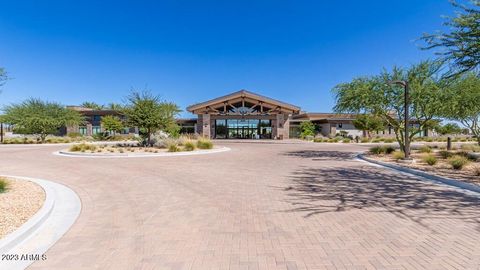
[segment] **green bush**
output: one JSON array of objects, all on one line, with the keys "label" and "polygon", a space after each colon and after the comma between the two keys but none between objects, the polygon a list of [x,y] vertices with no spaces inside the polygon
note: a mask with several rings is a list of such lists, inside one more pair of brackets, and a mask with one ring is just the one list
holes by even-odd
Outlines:
[{"label": "green bush", "polygon": [[2,193],[6,191],[8,187],[8,183],[6,179],[2,178],[0,178],[0,193]]},{"label": "green bush", "polygon": [[445,150],[440,150],[442,151],[439,151],[440,156],[444,159],[447,159],[453,156],[453,153],[449,151]]},{"label": "green bush", "polygon": [[370,148],[369,152],[370,151],[373,154],[377,155],[384,154],[385,152],[385,148],[381,146],[377,146]]},{"label": "green bush", "polygon": [[197,147],[200,149],[212,149],[213,147],[213,142],[212,144],[211,140],[204,138],[199,138],[197,141]]},{"label": "green bush", "polygon": [[184,141],[184,150],[187,151],[192,151],[196,149],[196,146],[194,142],[190,141],[186,141],[185,143]]},{"label": "green bush", "polygon": [[461,170],[463,167],[469,163],[469,161],[466,157],[455,155],[449,159],[449,162],[453,169],[457,170]]},{"label": "green bush", "polygon": [[431,166],[435,165],[437,163],[437,159],[434,155],[430,154],[423,156],[423,161],[426,163]]},{"label": "green bush", "polygon": [[320,143],[325,141],[327,141],[322,138],[314,138],[314,140],[312,141],[319,143]]},{"label": "green bush", "polygon": [[391,146],[386,146],[385,148],[384,146],[385,152],[386,154],[390,154],[395,151],[395,148]]},{"label": "green bush", "polygon": [[392,158],[396,160],[399,160],[404,158],[405,156],[404,152],[400,151],[394,151],[392,154]]},{"label": "green bush", "polygon": [[341,141],[344,143],[350,143],[351,141],[351,139],[347,138],[346,138]]},{"label": "green bush", "polygon": [[422,153],[431,153],[432,151],[432,149],[428,146],[422,146],[421,148],[420,146],[419,152]]},{"label": "green bush", "polygon": [[395,150],[395,148],[391,146],[377,146],[370,148],[370,152],[377,155],[384,154],[390,154],[394,152]]},{"label": "green bush", "polygon": [[387,138],[383,141],[386,143],[391,143],[395,142],[395,139],[391,138]]}]

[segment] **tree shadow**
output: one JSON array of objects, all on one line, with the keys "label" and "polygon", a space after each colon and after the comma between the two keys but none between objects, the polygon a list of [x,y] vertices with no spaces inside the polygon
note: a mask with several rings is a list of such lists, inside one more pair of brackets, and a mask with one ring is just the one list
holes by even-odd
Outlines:
[{"label": "tree shadow", "polygon": [[288,201],[295,207],[287,211],[304,212],[306,217],[323,213],[347,211],[354,209],[367,209],[371,211],[387,211],[402,218],[407,218],[427,227],[423,221],[427,219],[459,219],[469,222],[475,223],[480,232],[480,197],[446,188],[433,183],[420,181],[406,175],[383,172],[377,168],[370,166],[364,166],[355,168],[304,168],[293,173],[289,178],[291,182],[290,186],[284,189],[288,196]]},{"label": "tree shadow", "polygon": [[332,161],[330,160],[342,161],[351,160],[358,154],[352,152],[330,151],[307,150],[301,150],[299,151],[292,151],[284,153],[285,156],[287,156],[305,158],[310,158],[310,159],[319,161],[322,160],[327,160]]}]

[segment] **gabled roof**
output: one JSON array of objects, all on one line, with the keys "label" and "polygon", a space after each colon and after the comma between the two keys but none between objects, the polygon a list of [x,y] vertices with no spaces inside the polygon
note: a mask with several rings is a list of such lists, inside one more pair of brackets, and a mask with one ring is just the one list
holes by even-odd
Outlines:
[{"label": "gabled roof", "polygon": [[238,98],[248,98],[270,104],[283,108],[290,110],[297,113],[300,111],[300,107],[287,103],[258,94],[242,89],[242,90],[234,92],[230,94],[213,99],[203,102],[192,105],[187,107],[187,111],[192,112],[210,106],[221,103]]}]

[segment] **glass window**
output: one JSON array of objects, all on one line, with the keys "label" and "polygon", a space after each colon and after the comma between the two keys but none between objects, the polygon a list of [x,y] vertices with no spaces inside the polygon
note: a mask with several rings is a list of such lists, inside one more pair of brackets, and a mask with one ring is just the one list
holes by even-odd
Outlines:
[{"label": "glass window", "polygon": [[227,131],[226,120],[222,119],[217,119],[215,122],[215,138],[222,139],[223,139],[227,138]]},{"label": "glass window", "polygon": [[101,121],[101,116],[99,115],[94,115],[93,117],[93,121]]},{"label": "glass window", "polygon": [[79,133],[82,135],[87,135],[87,128],[84,126],[80,126],[79,129]]},{"label": "glass window", "polygon": [[101,133],[101,126],[92,126],[92,135],[94,135],[100,133]]}]

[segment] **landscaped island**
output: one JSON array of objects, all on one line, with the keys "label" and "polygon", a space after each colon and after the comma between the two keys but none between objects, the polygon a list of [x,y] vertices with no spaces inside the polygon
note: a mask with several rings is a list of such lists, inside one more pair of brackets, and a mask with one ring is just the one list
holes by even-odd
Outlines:
[{"label": "landscaped island", "polygon": [[190,152],[200,150],[209,150],[215,148],[211,140],[205,138],[192,136],[181,136],[178,138],[163,138],[159,139],[153,138],[151,145],[145,145],[138,142],[130,142],[111,144],[98,144],[86,143],[74,144],[67,150],[61,152],[66,153],[79,153],[77,154],[85,153],[99,155],[118,155],[153,154],[165,152]]},{"label": "landscaped island", "polygon": [[38,185],[29,181],[0,177],[0,238],[1,238],[14,231],[32,217],[42,206],[45,200],[45,191]]},{"label": "landscaped island", "polygon": [[431,174],[467,182],[480,185],[480,146],[473,144],[463,144],[459,145],[455,145],[451,151],[446,150],[446,146],[434,145],[429,146],[425,145],[412,149],[411,156],[415,162],[409,163],[401,162],[404,157],[404,153],[391,146],[378,146],[372,147],[367,155],[368,157],[382,162],[391,163],[427,172]]}]

